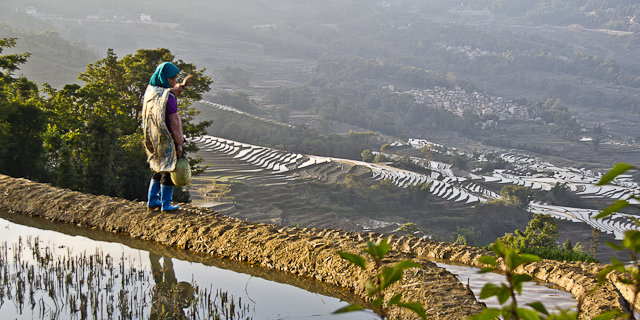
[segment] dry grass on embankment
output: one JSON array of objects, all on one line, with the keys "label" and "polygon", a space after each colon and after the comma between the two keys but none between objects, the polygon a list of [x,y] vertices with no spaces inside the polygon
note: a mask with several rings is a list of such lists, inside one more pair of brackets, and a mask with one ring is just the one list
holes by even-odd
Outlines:
[{"label": "dry grass on embankment", "polygon": [[[0,206],[13,213],[44,217],[53,222],[75,224],[127,235],[136,238],[155,241],[165,245],[251,263],[265,267],[289,272],[297,276],[310,277],[350,290],[365,298],[364,281],[374,275],[371,262],[369,270],[363,271],[338,258],[337,250],[362,254],[366,240],[379,240],[386,236],[373,233],[356,233],[327,229],[304,229],[252,223],[225,216],[207,209],[185,205],[176,213],[163,213],[147,210],[144,204],[111,197],[89,195],[56,188],[47,185],[0,175]],[[389,240],[394,252],[383,262],[386,266],[409,258],[421,263],[423,268],[408,270],[402,280],[387,292],[388,298],[401,290],[405,300],[421,302],[431,319],[460,319],[480,312],[484,304],[476,302],[472,293],[449,272],[428,260],[441,259],[478,267],[478,257],[488,252],[470,247],[412,238],[390,236]],[[603,267],[597,264],[569,263],[543,260],[520,270],[541,280],[553,283],[580,297],[596,285],[596,272]],[[590,318],[599,313],[619,306],[618,295],[610,282],[585,299],[583,310],[586,317]],[[397,309],[391,309],[391,318],[413,319],[416,315]]]}]

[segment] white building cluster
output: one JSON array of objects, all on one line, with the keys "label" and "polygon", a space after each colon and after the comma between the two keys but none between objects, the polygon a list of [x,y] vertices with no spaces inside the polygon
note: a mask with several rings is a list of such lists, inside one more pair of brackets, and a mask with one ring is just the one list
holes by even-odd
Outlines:
[{"label": "white building cluster", "polygon": [[483,56],[494,55],[498,54],[495,52],[485,51],[478,48],[473,48],[469,45],[461,46],[453,46],[443,43],[435,43],[435,45],[446,50],[447,51],[451,51],[455,53],[461,53],[466,55],[471,60],[477,57]]},{"label": "white building cluster", "polygon": [[468,93],[457,85],[453,91],[443,87],[435,86],[433,90],[429,89],[425,90],[413,90],[402,93],[412,95],[417,103],[426,104],[432,107],[449,110],[456,115],[461,117],[465,111],[470,111],[480,116],[491,115],[496,115],[500,121],[511,119],[528,119],[528,112],[526,106],[521,106],[511,100],[506,100],[501,97],[489,96],[478,92]]}]

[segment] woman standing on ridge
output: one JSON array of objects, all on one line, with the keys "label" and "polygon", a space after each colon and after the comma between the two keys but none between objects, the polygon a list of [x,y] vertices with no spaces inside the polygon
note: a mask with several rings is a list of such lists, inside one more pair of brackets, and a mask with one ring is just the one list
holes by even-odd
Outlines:
[{"label": "woman standing on ridge", "polygon": [[169,62],[164,62],[158,66],[152,76],[144,96],[142,115],[142,121],[144,136],[144,144],[150,168],[155,172],[150,182],[148,193],[148,209],[161,209],[162,212],[176,210],[180,207],[171,205],[174,188],[174,184],[169,173],[174,170],[178,158],[183,156],[182,145],[184,141],[181,119],[178,110],[176,97],[182,93],[185,87],[189,85],[192,75],[187,76],[181,84],[177,84],[177,76],[180,71],[175,65]]}]

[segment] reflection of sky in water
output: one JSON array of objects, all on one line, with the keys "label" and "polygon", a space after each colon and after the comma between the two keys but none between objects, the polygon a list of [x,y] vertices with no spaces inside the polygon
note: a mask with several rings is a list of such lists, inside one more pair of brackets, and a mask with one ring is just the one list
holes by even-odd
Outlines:
[{"label": "reflection of sky in water", "polygon": [[[263,319],[377,319],[368,312],[357,312],[341,315],[331,315],[334,311],[348,304],[336,298],[326,296],[311,292],[289,285],[263,279],[249,275],[192,262],[178,260],[174,258],[172,261],[177,281],[195,282],[201,288],[223,289],[235,298],[241,298],[243,304],[250,304],[250,314],[255,320]],[[105,255],[109,253],[114,259],[116,268],[123,253],[127,262],[125,266],[142,267],[148,269],[150,265],[149,255],[146,251],[130,248],[119,243],[95,241],[81,236],[72,236],[52,231],[28,227],[0,219],[0,242],[7,242],[10,249],[12,243],[17,243],[20,236],[24,244],[28,236],[37,237],[42,241],[40,247],[53,247],[56,255],[67,256],[67,250],[72,249],[72,255],[76,255],[86,251],[87,255],[94,254],[99,247]],[[28,319],[37,318],[37,306],[33,314],[27,306],[22,316],[18,315],[13,303],[5,299],[5,303],[0,308],[0,319]],[[24,253],[22,261],[30,261],[33,265],[33,257]],[[63,314],[61,319],[69,319],[69,314]],[[11,251],[8,258],[12,257]]]},{"label": "reflection of sky in water", "polygon": [[[554,311],[557,307],[562,309],[571,308],[575,309],[577,303],[572,294],[532,282],[523,283],[522,293],[518,300],[519,305],[535,302],[542,302],[549,311]],[[505,276],[493,273],[477,274],[480,269],[469,267],[454,265],[448,265],[441,263],[437,263],[438,266],[445,268],[452,273],[458,276],[462,283],[466,285],[468,280],[469,286],[479,300],[483,302],[489,307],[500,308],[496,297],[480,300],[479,295],[484,284],[491,282],[497,284],[502,282],[506,282]]]}]

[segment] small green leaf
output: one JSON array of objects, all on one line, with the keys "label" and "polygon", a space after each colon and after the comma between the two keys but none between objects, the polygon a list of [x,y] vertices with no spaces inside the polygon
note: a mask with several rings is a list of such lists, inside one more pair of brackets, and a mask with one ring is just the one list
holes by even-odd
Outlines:
[{"label": "small green leaf", "polygon": [[608,172],[604,175],[596,185],[604,185],[609,183],[612,181],[618,176],[629,170],[635,168],[632,165],[624,163],[618,163]]},{"label": "small green leaf", "polygon": [[410,302],[406,303],[401,303],[397,305],[399,306],[413,311],[417,314],[423,319],[426,320],[427,318],[426,314],[421,304],[417,302]]},{"label": "small green leaf", "polygon": [[621,243],[623,247],[627,248],[635,252],[640,252],[640,231],[631,229],[624,232],[624,237],[622,243]]},{"label": "small green leaf", "polygon": [[493,266],[495,266],[497,265],[497,261],[496,260],[493,256],[487,255],[482,255],[484,256],[480,257],[478,261],[481,263],[486,264]]},{"label": "small green leaf", "polygon": [[629,202],[625,200],[616,200],[613,205],[610,206],[601,211],[601,212],[593,218],[597,220],[604,218],[609,216],[616,212],[617,212],[626,207],[629,205]]},{"label": "small green leaf", "polygon": [[542,303],[538,302],[534,302],[532,303],[526,304],[531,307],[535,310],[545,315],[549,315],[548,311],[546,309]]},{"label": "small green leaf", "polygon": [[621,246],[616,243],[608,241],[604,243],[608,244],[607,245],[617,251],[624,251],[625,249]]},{"label": "small green leaf", "polygon": [[539,320],[540,318],[537,312],[535,311],[523,308],[518,308],[517,307],[516,312],[519,318],[523,320]]},{"label": "small green leaf", "polygon": [[614,318],[618,315],[619,315],[623,314],[617,309],[610,311],[601,314],[591,319],[594,320],[610,320]]},{"label": "small green leaf", "polygon": [[372,301],[372,304],[377,308],[381,308],[383,301],[384,297],[379,297]]},{"label": "small green leaf", "polygon": [[379,260],[382,260],[390,250],[391,249],[389,245],[388,244],[386,239],[383,239],[379,244],[375,242],[369,241],[367,241],[367,247],[366,252],[370,254],[373,257]]},{"label": "small green leaf", "polygon": [[367,280],[365,283],[365,288],[367,292],[368,296],[373,296],[379,292],[380,291],[379,287],[374,284],[375,283],[370,280]]},{"label": "small green leaf", "polygon": [[523,264],[526,265],[533,262],[537,262],[541,260],[539,256],[528,254],[521,254],[520,257],[519,265]]},{"label": "small green leaf", "polygon": [[393,267],[402,270],[412,268],[418,268],[422,267],[422,265],[411,260],[407,260],[400,262]]},{"label": "small green leaf", "polygon": [[504,304],[510,297],[511,295],[510,289],[503,285],[497,292],[497,297],[500,305]]},{"label": "small green leaf", "polygon": [[496,295],[500,287],[492,283],[486,283],[481,290],[480,297],[480,299],[486,299]]},{"label": "small green leaf", "polygon": [[529,275],[523,274],[517,274],[513,276],[513,283],[514,287],[518,293],[519,294],[521,294],[523,281],[524,282],[532,281],[530,280],[532,279]]},{"label": "small green leaf", "polygon": [[496,269],[495,268],[489,267],[488,268],[484,268],[478,271],[478,273],[487,273],[492,272]]},{"label": "small green leaf", "polygon": [[625,271],[625,264],[624,264],[617,259],[612,257],[611,260],[611,265],[615,271],[622,273],[626,272]]},{"label": "small green leaf", "polygon": [[505,258],[505,265],[506,263],[508,269],[512,271],[514,270],[521,264],[519,256],[516,250],[512,248],[507,248],[504,250]]},{"label": "small green leaf", "polygon": [[402,296],[402,291],[394,296],[387,302],[387,306],[391,306],[399,304],[401,300]]},{"label": "small green leaf", "polygon": [[366,269],[366,260],[362,257],[358,255],[353,254],[346,252],[338,251],[338,255],[343,259],[348,261],[359,267],[363,269]]},{"label": "small green leaf", "polygon": [[338,314],[365,310],[361,305],[356,304],[352,304],[345,307],[339,309],[333,312],[333,314]]},{"label": "small green leaf", "polygon": [[380,289],[383,290],[398,281],[402,278],[403,270],[394,266],[394,267],[384,267],[381,273],[382,275],[382,280],[380,284]]},{"label": "small green leaf", "polygon": [[614,270],[612,266],[608,266],[598,272],[597,278],[599,283],[601,284],[607,281],[607,275]]},{"label": "small green leaf", "polygon": [[505,256],[504,251],[505,253],[505,246],[499,241],[495,241],[492,248],[495,253],[500,257],[504,257]]},{"label": "small green leaf", "polygon": [[502,312],[498,309],[492,308],[485,308],[480,314],[474,315],[470,317],[470,320],[491,320],[499,318]]}]

